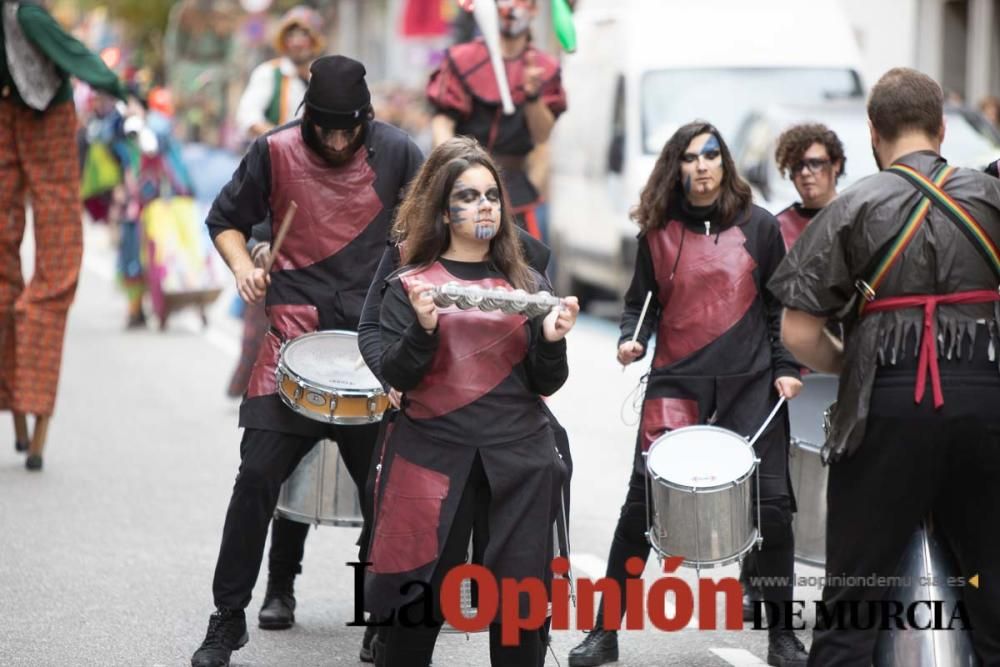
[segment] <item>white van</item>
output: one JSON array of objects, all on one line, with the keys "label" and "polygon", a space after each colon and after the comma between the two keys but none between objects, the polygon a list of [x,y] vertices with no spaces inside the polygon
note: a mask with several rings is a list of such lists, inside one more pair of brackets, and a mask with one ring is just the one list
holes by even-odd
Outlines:
[{"label": "white van", "polygon": [[578,294],[585,302],[598,289],[619,296],[627,289],[634,260],[638,228],[628,217],[664,143],[679,126],[698,118],[714,123],[728,143],[748,112],[774,102],[807,103],[864,96],[859,52],[848,24],[834,0],[586,0],[575,17],[579,50],[563,60],[563,76],[571,107],[557,122],[552,140],[552,170],[550,186],[550,233],[556,261],[556,289],[561,294]]}]

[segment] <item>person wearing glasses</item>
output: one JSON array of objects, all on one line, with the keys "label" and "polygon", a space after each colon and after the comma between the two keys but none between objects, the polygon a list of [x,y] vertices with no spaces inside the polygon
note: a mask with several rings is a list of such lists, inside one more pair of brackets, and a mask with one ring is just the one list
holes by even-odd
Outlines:
[{"label": "person wearing glasses", "polygon": [[[896,67],[885,74],[872,89],[867,106],[872,146],[879,172],[857,182],[819,213],[778,267],[767,287],[784,305],[781,340],[800,362],[818,371],[841,375],[838,398],[822,455],[828,461],[826,571],[831,576],[821,595],[827,611],[854,609],[841,620],[828,615],[814,630],[809,667],[872,664],[881,627],[890,620],[887,578],[895,574],[918,523],[931,514],[934,531],[952,551],[961,574],[980,579],[956,590],[964,606],[963,621],[952,626],[970,628],[972,643],[982,665],[1000,665],[1000,533],[993,528],[1000,511],[1000,381],[995,352],[1000,340],[1000,182],[976,170],[950,167],[940,151],[946,133],[943,90],[935,80],[916,70]],[[841,319],[847,333],[842,343],[827,334],[827,318]]]},{"label": "person wearing glasses", "polygon": [[[837,196],[836,184],[845,172],[846,159],[842,142],[836,134],[823,124],[809,123],[790,126],[779,137],[775,153],[776,163],[781,174],[791,180],[801,199],[776,214],[786,251],[790,249],[813,218],[817,214]],[[749,577],[753,568],[752,555],[746,562],[740,578],[744,585],[743,615],[744,621],[753,621],[753,604],[761,599],[760,591],[750,583]],[[834,328],[835,333],[839,334],[839,329]]]},{"label": "person wearing glasses", "polygon": [[845,172],[846,159],[842,142],[834,132],[822,124],[801,124],[790,127],[780,135],[775,154],[776,162],[780,172],[791,180],[801,199],[776,215],[787,250],[793,245],[813,217],[837,196],[836,183]]}]

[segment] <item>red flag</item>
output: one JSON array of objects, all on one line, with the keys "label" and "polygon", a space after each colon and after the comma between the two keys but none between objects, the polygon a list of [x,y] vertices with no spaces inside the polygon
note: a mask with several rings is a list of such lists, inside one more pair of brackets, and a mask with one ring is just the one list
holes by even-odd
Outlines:
[{"label": "red flag", "polygon": [[449,24],[443,11],[446,0],[407,0],[404,10],[401,31],[402,35],[408,37],[434,37],[447,34],[449,30]]}]

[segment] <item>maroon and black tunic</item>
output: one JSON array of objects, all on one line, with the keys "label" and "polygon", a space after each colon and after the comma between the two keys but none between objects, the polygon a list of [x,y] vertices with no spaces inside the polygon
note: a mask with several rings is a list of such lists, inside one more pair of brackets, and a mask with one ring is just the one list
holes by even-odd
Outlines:
[{"label": "maroon and black tunic", "polygon": [[785,246],[786,253],[790,249],[795,242],[812,219],[822,209],[812,209],[804,207],[799,203],[795,203],[784,209],[775,216],[779,224],[781,233]]},{"label": "maroon and black tunic", "polygon": [[484,563],[497,577],[546,577],[551,548],[551,527],[563,472],[540,397],[553,393],[565,382],[568,372],[565,341],[545,342],[541,330],[542,318],[448,307],[439,311],[438,329],[430,335],[419,325],[407,294],[415,278],[438,286],[452,281],[486,288],[511,287],[504,276],[484,263],[466,263],[441,259],[427,267],[402,269],[389,280],[381,308],[382,356],[381,372],[388,383],[403,392],[402,410],[387,436],[377,483],[378,491],[366,591],[370,611],[383,616],[418,594],[411,589],[410,599],[399,592],[400,584],[410,581],[430,581],[446,541],[474,459],[480,457],[489,482],[491,496]]},{"label": "maroon and black tunic", "polygon": [[[520,56],[505,60],[506,73],[516,111],[509,116],[503,114],[499,90],[485,42],[480,38],[448,49],[443,63],[431,76],[427,89],[428,100],[437,112],[453,118],[456,123],[456,134],[473,137],[493,154],[499,156],[525,157],[534,147],[525,116],[524,106],[527,102],[523,86],[525,62],[529,54],[534,58],[535,66],[543,68],[542,84],[539,94],[542,101],[557,118],[567,107],[566,93],[562,86],[558,60],[530,44]],[[540,196],[523,171],[507,167],[504,174],[512,206],[518,211],[536,202]]]},{"label": "maroon and black tunic", "polygon": [[279,399],[274,375],[281,343],[308,332],[333,329],[356,330],[366,294],[386,243],[393,214],[404,189],[421,164],[423,155],[403,131],[375,120],[366,125],[364,145],[347,164],[333,168],[305,145],[298,120],[255,140],[232,179],[216,199],[206,221],[213,237],[225,229],[237,229],[249,238],[253,225],[270,217],[274,236],[292,200],[299,208],[274,262],[265,304],[271,325],[252,372],[249,387],[240,410],[240,426],[317,437],[324,435],[326,426],[290,411]]},{"label": "maroon and black tunic", "polygon": [[[697,424],[712,424],[751,436],[763,422],[778,397],[772,383],[778,376],[800,377],[797,364],[780,342],[781,304],[763,287],[786,253],[778,225],[771,215],[755,205],[732,225],[720,224],[714,207],[694,208],[683,202],[669,210],[667,224],[640,236],[635,272],[626,296],[619,344],[631,340],[648,290],[654,294],[637,340],[646,348],[654,330],[657,338],[642,411],[636,454],[636,469],[644,472],[641,453],[666,431]],[[781,432],[778,419],[758,443],[758,452]]]}]

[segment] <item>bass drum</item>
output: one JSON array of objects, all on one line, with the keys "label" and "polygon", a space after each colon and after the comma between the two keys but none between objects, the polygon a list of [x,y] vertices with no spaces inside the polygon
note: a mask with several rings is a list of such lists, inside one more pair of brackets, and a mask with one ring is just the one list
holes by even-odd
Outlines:
[{"label": "bass drum", "polygon": [[838,376],[812,373],[804,376],[802,392],[788,404],[791,430],[791,443],[789,469],[798,511],[793,520],[796,559],[802,562],[821,567],[825,564],[827,507],[826,500],[828,469],[823,463],[820,453],[826,438],[824,427],[824,412],[836,400],[839,381]]},{"label": "bass drum", "polygon": [[340,454],[337,444],[330,440],[322,440],[316,444],[302,460],[281,488],[276,511],[277,515],[297,522],[333,526],[359,527],[363,526],[363,517],[356,487]]}]

